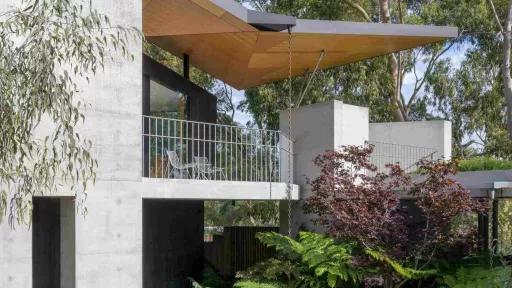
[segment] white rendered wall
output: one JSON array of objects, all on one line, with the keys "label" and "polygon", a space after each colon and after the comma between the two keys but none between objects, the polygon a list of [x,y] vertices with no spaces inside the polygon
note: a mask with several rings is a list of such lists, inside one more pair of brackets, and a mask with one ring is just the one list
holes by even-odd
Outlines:
[{"label": "white rendered wall", "polygon": [[[290,136],[288,125],[288,111],[282,111],[280,115],[280,130],[286,137],[291,137],[294,143],[293,148],[293,155],[294,169],[293,173],[294,183],[299,185],[300,199],[307,199],[311,191],[306,179],[312,179],[318,175],[319,171],[313,162],[314,158],[327,150],[337,149],[344,145],[362,145],[368,140],[369,128],[368,124],[369,118],[367,108],[345,104],[339,101],[331,101],[292,109],[292,132]],[[293,201],[292,206],[292,230],[295,234],[301,226],[314,230],[309,216],[302,213],[302,208],[303,201]],[[281,201],[281,231],[286,233],[288,225],[287,205],[286,201]]]},{"label": "white rendered wall", "polygon": [[407,145],[436,149],[438,152],[437,156],[441,158],[450,159],[451,155],[452,134],[451,127],[451,122],[440,120],[433,121],[396,122],[384,123],[371,123],[370,126],[369,140],[379,142]]}]

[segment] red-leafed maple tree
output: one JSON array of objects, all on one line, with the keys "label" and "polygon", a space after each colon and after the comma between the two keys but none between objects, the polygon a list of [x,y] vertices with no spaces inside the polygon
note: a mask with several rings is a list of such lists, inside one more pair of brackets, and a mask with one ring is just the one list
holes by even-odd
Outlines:
[{"label": "red-leafed maple tree", "polygon": [[[378,168],[369,161],[374,147],[343,146],[340,150],[326,152],[315,158],[314,162],[320,169],[320,175],[309,182],[312,190],[312,195],[306,202],[305,211],[316,215],[315,222],[325,227],[331,236],[344,240],[355,241],[366,247],[386,249],[390,254],[401,250],[401,255],[415,258],[417,263],[429,261],[439,245],[450,243],[455,236],[450,230],[450,226],[454,219],[481,210],[483,206],[474,201],[467,190],[453,179],[456,169],[456,161],[421,161],[418,166],[418,172],[412,175],[404,173],[399,164],[388,164],[386,173],[378,172]],[[400,207],[400,195],[409,195],[420,211],[421,222],[416,219],[415,223],[420,226],[413,230],[408,229],[410,219]],[[409,236],[408,231],[415,231],[416,235]]]}]

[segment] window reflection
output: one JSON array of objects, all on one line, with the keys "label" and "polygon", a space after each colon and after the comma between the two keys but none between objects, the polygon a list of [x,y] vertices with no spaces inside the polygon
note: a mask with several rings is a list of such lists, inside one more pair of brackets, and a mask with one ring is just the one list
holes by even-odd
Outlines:
[{"label": "window reflection", "polygon": [[178,91],[175,91],[164,86],[150,79],[150,116],[154,116],[167,118],[180,119],[185,119],[186,117],[185,113],[186,109],[186,98],[184,94]]}]

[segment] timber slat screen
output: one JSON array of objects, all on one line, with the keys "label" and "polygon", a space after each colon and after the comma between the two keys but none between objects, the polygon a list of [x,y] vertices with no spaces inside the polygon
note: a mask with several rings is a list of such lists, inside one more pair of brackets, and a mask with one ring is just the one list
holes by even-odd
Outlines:
[{"label": "timber slat screen", "polygon": [[204,251],[206,260],[224,279],[232,279],[238,271],[242,271],[258,263],[275,255],[275,250],[265,246],[255,237],[258,232],[279,232],[279,227],[224,227],[224,231],[223,235],[214,235],[213,241],[205,243]]}]

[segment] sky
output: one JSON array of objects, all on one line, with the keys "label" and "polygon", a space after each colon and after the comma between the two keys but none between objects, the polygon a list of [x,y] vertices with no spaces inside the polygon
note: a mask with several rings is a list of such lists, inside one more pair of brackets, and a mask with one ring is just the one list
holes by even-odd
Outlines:
[{"label": "sky", "polygon": [[[465,58],[465,53],[470,47],[468,43],[464,43],[460,45],[455,45],[443,55],[440,58],[440,60],[449,59],[454,69],[458,69]],[[408,101],[414,89],[415,77],[413,72],[405,74],[403,81],[402,92],[406,101]],[[427,68],[427,64],[423,61],[418,61],[416,65],[416,71],[419,78],[423,76]]]},{"label": "sky", "polygon": [[[443,55],[440,59],[450,59],[453,68],[458,69],[465,57],[465,53],[470,47],[468,43],[464,43],[460,45],[455,45]],[[402,91],[407,102],[412,94],[414,88],[415,78],[414,73],[410,72],[412,73],[407,73],[404,77]],[[235,121],[244,126],[247,122],[253,120],[250,114],[240,111],[236,111],[235,116]],[[245,99],[244,90],[239,90],[233,89],[233,99],[236,105]],[[424,75],[426,68],[426,64],[422,61],[418,61],[416,65],[416,70],[418,77],[422,77]]]}]

